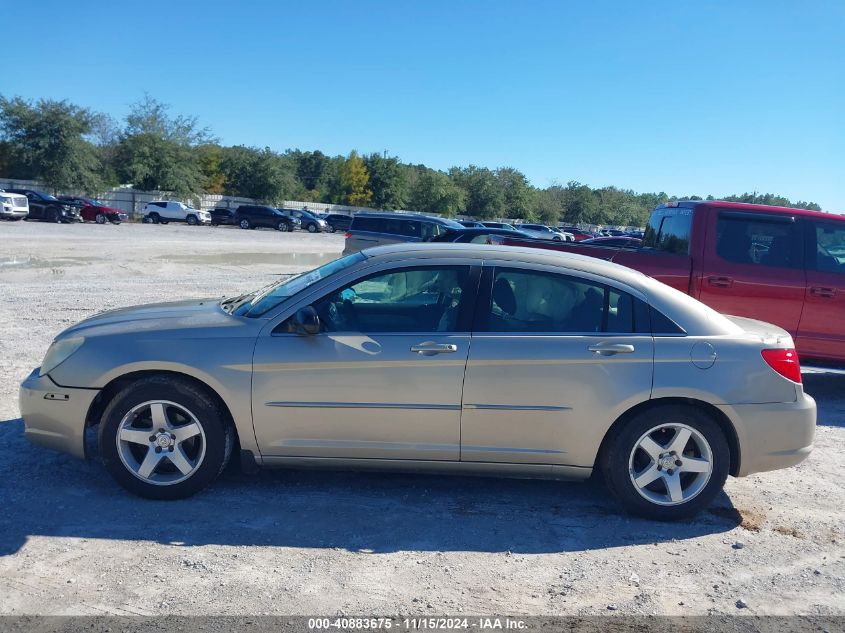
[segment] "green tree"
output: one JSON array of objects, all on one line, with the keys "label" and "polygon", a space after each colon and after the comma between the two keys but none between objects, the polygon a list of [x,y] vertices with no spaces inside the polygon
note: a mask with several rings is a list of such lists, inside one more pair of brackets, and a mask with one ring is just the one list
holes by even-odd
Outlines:
[{"label": "green tree", "polygon": [[126,118],[126,125],[117,149],[115,171],[120,179],[141,189],[172,191],[182,196],[203,191],[207,179],[203,171],[199,155],[194,149],[199,145],[209,144],[215,141],[208,128],[199,127],[196,117],[171,116],[167,113],[170,107],[146,95],[142,100],[134,104]]},{"label": "green tree", "polygon": [[410,209],[424,213],[434,213],[443,215],[447,217],[451,217],[464,212],[466,203],[464,191],[452,181],[447,174],[439,171],[427,170],[417,177],[410,196]]},{"label": "green tree", "polygon": [[563,191],[563,221],[568,224],[593,223],[597,215],[597,204],[590,188],[576,181],[569,181]]},{"label": "green tree", "polygon": [[10,99],[0,96],[0,137],[5,143],[5,168],[10,171],[9,175],[21,178],[33,178],[41,180],[54,190],[69,189],[96,192],[103,186],[103,170],[95,145],[87,138],[92,132],[98,116],[90,110],[66,102],[43,99],[33,102],[17,97]]},{"label": "green tree", "polygon": [[372,198],[372,192],[369,188],[369,176],[365,164],[355,151],[352,151],[340,168],[339,181],[343,203],[353,206],[367,206]]},{"label": "green tree", "polygon": [[534,190],[529,183],[525,175],[513,168],[505,167],[496,170],[495,175],[503,194],[504,215],[510,218],[533,219],[532,212]]},{"label": "green tree", "polygon": [[222,160],[223,152],[221,146],[214,144],[205,144],[196,148],[197,157],[204,179],[204,188],[207,193],[212,194],[220,194],[224,193],[226,181],[225,175],[222,169]]},{"label": "green tree", "polygon": [[228,195],[251,198],[271,204],[276,204],[296,194],[301,186],[296,178],[294,161],[276,154],[267,147],[262,150],[241,146],[223,148],[222,154],[221,170],[225,176],[224,194]]},{"label": "green tree", "polygon": [[503,217],[505,211],[503,190],[499,181],[494,173],[488,169],[471,165],[464,169],[453,167],[450,171],[450,176],[457,185],[464,189],[466,198],[466,213],[476,218],[489,219]]},{"label": "green tree", "polygon": [[391,157],[385,157],[377,153],[372,153],[363,160],[369,177],[369,187],[372,192],[372,206],[379,209],[401,209],[407,207],[409,190],[407,173],[397,158]]}]

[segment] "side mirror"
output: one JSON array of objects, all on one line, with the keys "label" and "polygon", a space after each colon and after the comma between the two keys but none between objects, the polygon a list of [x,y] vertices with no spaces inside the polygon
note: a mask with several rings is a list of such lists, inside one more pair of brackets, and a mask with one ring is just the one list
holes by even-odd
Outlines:
[{"label": "side mirror", "polygon": [[320,331],[320,320],[318,315],[313,306],[309,305],[299,309],[293,316],[293,323],[295,330],[298,334],[309,335],[317,335]]}]

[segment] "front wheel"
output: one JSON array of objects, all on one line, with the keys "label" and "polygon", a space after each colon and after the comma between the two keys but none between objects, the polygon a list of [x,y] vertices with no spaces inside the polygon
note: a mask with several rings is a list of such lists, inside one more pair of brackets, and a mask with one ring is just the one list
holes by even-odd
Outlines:
[{"label": "front wheel", "polygon": [[333,233],[332,234],[336,232],[336,227],[335,229],[334,225],[328,225],[327,229],[329,233]]},{"label": "front wheel", "polygon": [[318,229],[317,225],[311,223],[309,224],[308,224],[306,228],[309,233],[316,233]]},{"label": "front wheel", "polygon": [[239,225],[241,229],[249,229],[251,228],[250,223],[248,219],[244,218],[245,219],[240,220]]},{"label": "front wheel", "polygon": [[277,230],[281,232],[287,232],[289,231],[289,227],[287,223],[283,221],[280,221],[277,225]]},{"label": "front wheel", "polygon": [[187,216],[187,224],[192,226],[196,226],[198,223],[198,218],[194,215],[191,215]]},{"label": "front wheel", "polygon": [[51,208],[48,213],[48,218],[50,222],[55,223],[61,223],[61,214],[59,210],[55,208]]},{"label": "front wheel", "polygon": [[106,409],[100,424],[99,441],[102,460],[107,470],[121,486],[140,496],[155,499],[177,499],[187,497],[201,490],[215,480],[228,461],[234,444],[234,431],[226,421],[226,416],[208,392],[195,382],[172,376],[160,375],[139,379],[120,391]]},{"label": "front wheel", "polygon": [[679,405],[662,405],[641,412],[629,420],[608,439],[600,458],[602,474],[609,489],[629,512],[651,519],[662,520],[675,520],[690,517],[705,508],[723,487],[730,467],[730,448],[721,428],[708,414],[696,408]]},{"label": "front wheel", "polygon": [[101,213],[97,213],[95,217],[95,222],[102,225],[106,223],[106,217],[105,215]]}]

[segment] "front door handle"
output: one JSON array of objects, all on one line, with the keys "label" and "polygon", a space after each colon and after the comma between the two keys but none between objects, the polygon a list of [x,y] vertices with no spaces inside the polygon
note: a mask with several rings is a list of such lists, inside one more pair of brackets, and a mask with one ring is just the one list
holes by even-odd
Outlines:
[{"label": "front door handle", "polygon": [[828,287],[810,287],[810,294],[817,297],[828,298],[833,298],[835,294],[835,289]]},{"label": "front door handle", "polygon": [[428,356],[443,353],[453,353],[457,351],[457,344],[439,343],[428,341],[411,346],[410,351],[422,355]]},{"label": "front door handle", "polygon": [[635,349],[634,345],[630,344],[616,343],[599,343],[588,346],[588,351],[604,356],[608,356],[623,353],[633,353]]},{"label": "front door handle", "polygon": [[707,280],[709,285],[716,287],[725,288],[730,288],[733,284],[733,279],[729,277],[719,276],[710,276]]}]

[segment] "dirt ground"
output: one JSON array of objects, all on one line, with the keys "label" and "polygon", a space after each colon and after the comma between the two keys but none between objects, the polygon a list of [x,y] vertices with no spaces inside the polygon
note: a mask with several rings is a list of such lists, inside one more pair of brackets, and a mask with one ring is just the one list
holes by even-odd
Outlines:
[{"label": "dirt ground", "polygon": [[229,469],[213,487],[190,501],[148,502],[125,494],[95,461],[85,462],[26,443],[17,405],[17,385],[41,360],[53,336],[80,319],[108,308],[154,301],[237,294],[334,258],[342,250],[343,236],[167,225],[69,226],[19,222],[0,226],[0,614],[571,614],[845,614],[845,372],[806,372],[806,389],[820,404],[816,450],[800,467],[728,481],[725,494],[700,518],[680,524],[653,523],[621,514],[598,483],[585,484],[380,474],[272,471],[249,477]]}]

